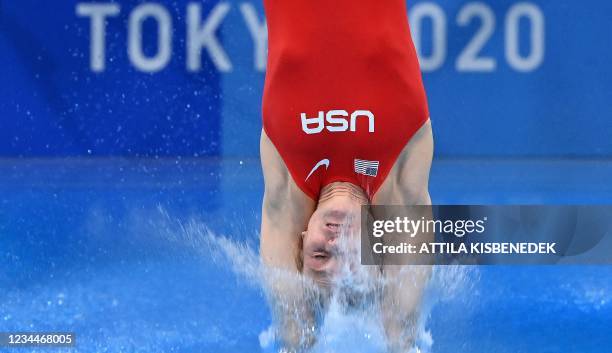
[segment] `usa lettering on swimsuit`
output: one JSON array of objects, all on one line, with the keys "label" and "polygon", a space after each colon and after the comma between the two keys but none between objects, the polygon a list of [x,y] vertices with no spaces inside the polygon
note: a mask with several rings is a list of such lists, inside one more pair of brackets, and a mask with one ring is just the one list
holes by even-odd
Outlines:
[{"label": "usa lettering on swimsuit", "polygon": [[369,133],[373,133],[375,130],[375,116],[371,111],[363,110],[358,110],[350,114],[350,120],[349,117],[349,113],[345,110],[331,110],[327,112],[319,111],[317,117],[313,117],[309,118],[306,113],[301,113],[302,130],[307,134],[316,134],[320,133],[325,129],[330,132],[345,132],[347,131],[356,132],[357,128],[357,122],[358,118],[368,118],[368,129]]}]

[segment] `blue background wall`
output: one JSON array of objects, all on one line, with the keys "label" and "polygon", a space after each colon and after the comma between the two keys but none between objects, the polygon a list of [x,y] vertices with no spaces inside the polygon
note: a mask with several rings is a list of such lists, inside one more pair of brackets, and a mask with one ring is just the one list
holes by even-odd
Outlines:
[{"label": "blue background wall", "polygon": [[[258,22],[264,21],[261,1],[157,1],[172,18],[172,54],[169,62],[156,72],[143,72],[128,56],[128,18],[145,1],[115,1],[120,7],[119,15],[107,18],[105,71],[95,73],[91,66],[90,18],[77,15],[78,1],[43,2],[32,0],[0,1],[0,156],[224,156],[257,157],[260,125],[260,103],[264,74],[258,63],[257,47],[245,19],[252,8]],[[514,27],[518,29],[518,56],[527,58],[539,43],[532,43],[530,33],[537,30],[525,15],[512,27],[507,16],[520,5],[517,1],[499,0],[476,3],[468,1],[409,1],[410,14],[428,12],[418,24],[413,22],[413,35],[425,60],[442,53],[440,62],[423,70],[436,137],[438,155],[448,157],[468,156],[493,157],[531,156],[538,157],[609,157],[612,153],[612,49],[609,43],[612,32],[612,3],[604,0],[576,1],[529,1],[543,17],[542,43],[543,59],[525,72],[509,61],[506,47]],[[204,21],[215,10],[221,22],[215,33],[232,68],[220,68],[205,48],[201,54],[202,68],[195,73],[186,66],[187,6],[190,2],[202,4]],[[496,64],[486,72],[458,68],[458,58],[491,20],[492,27],[477,56]],[[157,28],[155,20],[146,20],[143,25],[143,52],[153,57],[157,51]],[[436,25],[443,30],[435,33]]]}]

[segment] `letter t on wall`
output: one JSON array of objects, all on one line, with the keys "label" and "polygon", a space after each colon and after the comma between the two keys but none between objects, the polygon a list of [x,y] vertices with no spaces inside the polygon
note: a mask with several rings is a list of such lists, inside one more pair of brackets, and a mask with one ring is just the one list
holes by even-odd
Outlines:
[{"label": "letter t on wall", "polygon": [[120,12],[120,5],[109,3],[105,4],[101,3],[79,3],[76,7],[76,14],[80,17],[90,17],[90,68],[95,72],[103,72],[105,69],[105,48],[106,26],[106,18],[117,16]]}]

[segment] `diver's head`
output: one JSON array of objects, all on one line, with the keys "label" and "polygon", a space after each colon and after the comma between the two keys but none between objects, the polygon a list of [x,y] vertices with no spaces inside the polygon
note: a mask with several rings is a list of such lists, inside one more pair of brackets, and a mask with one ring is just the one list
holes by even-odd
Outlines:
[{"label": "diver's head", "polygon": [[322,190],[317,207],[309,221],[307,230],[302,233],[301,262],[303,273],[318,283],[324,285],[331,285],[339,273],[344,269],[353,267],[359,260],[357,248],[359,244],[361,206],[368,203],[367,197],[359,187],[348,183],[334,183],[327,186]]}]

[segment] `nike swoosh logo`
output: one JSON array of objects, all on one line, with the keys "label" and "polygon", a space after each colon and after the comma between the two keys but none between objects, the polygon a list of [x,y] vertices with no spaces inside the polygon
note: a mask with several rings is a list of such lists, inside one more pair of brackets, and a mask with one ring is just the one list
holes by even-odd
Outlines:
[{"label": "nike swoosh logo", "polygon": [[324,159],[320,161],[319,161],[310,172],[305,180],[306,181],[308,180],[317,169],[323,166],[327,169],[329,168],[330,163],[329,159]]}]

